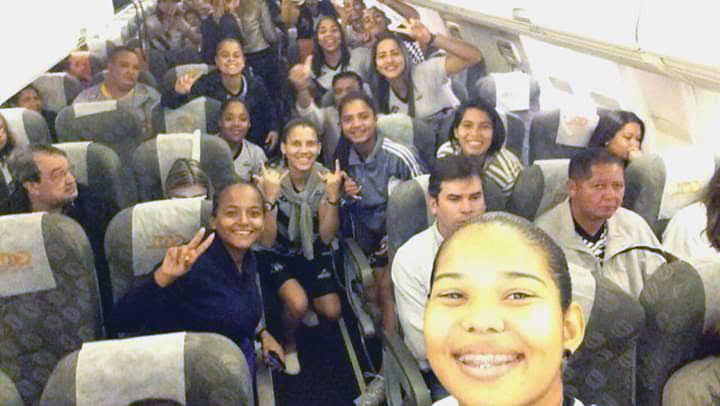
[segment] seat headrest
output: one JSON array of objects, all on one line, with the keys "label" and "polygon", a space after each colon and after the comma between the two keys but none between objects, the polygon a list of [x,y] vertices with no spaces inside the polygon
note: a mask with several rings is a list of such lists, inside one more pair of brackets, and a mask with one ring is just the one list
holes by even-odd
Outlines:
[{"label": "seat headrest", "polygon": [[495,82],[496,106],[505,111],[530,110],[530,84],[531,80],[530,76],[520,71],[514,71],[506,73],[495,73],[491,75]]},{"label": "seat headrest", "polygon": [[75,118],[79,118],[105,112],[118,110],[118,104],[117,100],[106,100],[108,101],[86,102],[82,102],[74,103],[72,106]]},{"label": "seat headrest", "polygon": [[201,135],[199,131],[195,131],[194,133],[160,134],[156,137],[156,142],[157,156],[160,173],[162,187],[165,191],[165,181],[168,173],[174,162],[180,158],[188,158],[200,162],[201,152]]},{"label": "seat headrest", "polygon": [[186,405],[185,350],[185,332],[117,340],[110,340],[85,343],[79,351],[75,376],[76,406],[108,405],[126,405],[140,399],[151,398],[171,399]]},{"label": "seat headrest", "polygon": [[19,144],[29,144],[30,142],[25,126],[24,117],[24,113],[29,110],[22,108],[7,108],[5,109],[0,109],[0,112],[7,122],[8,130],[15,135],[15,141]]},{"label": "seat headrest", "polygon": [[44,290],[55,289],[57,285],[47,255],[42,227],[43,212],[26,214],[10,215],[0,217],[0,230],[14,230],[9,234],[5,234],[0,240],[0,297],[6,297],[36,292]]},{"label": "seat headrest", "polygon": [[390,139],[408,146],[413,146],[413,122],[411,117],[406,114],[400,113],[392,113],[394,114],[380,115],[378,118],[377,127],[381,134]]},{"label": "seat headrest", "polygon": [[202,216],[203,198],[189,198],[187,199],[174,199],[148,202],[135,205],[132,209],[132,220],[131,225],[133,268],[135,276],[143,275],[151,271],[163,258],[168,247],[181,244],[189,240],[202,225]]},{"label": "seat headrest", "polygon": [[189,75],[194,76],[199,74],[202,75],[209,73],[209,65],[202,63],[200,64],[189,64],[179,65],[174,68],[175,72],[175,76],[178,78],[185,75]]},{"label": "seat headrest", "polygon": [[715,163],[714,156],[708,151],[700,151],[696,149],[679,149],[667,151],[662,154],[665,165],[665,181],[658,215],[658,219],[669,219],[680,209],[701,199],[706,186],[710,182],[715,170]]},{"label": "seat headrest", "polygon": [[205,132],[207,128],[206,105],[210,99],[204,96],[196,98],[176,109],[164,108],[165,129],[167,133],[181,133],[199,130]]},{"label": "seat headrest", "polygon": [[66,152],[73,168],[73,174],[79,183],[85,184],[89,184],[88,177],[89,179],[87,163],[88,146],[92,143],[89,141],[81,141],[79,142],[71,142],[54,144],[54,146]]},{"label": "seat headrest", "polygon": [[70,103],[80,91],[80,85],[77,79],[64,72],[56,72],[52,73],[44,73],[33,82],[33,86],[39,91],[44,102],[44,106],[49,110],[58,111]]},{"label": "seat headrest", "polygon": [[530,166],[521,171],[511,196],[509,206],[510,211],[532,221],[551,208],[563,201],[567,196],[567,187],[569,159],[550,159],[536,161]]},{"label": "seat headrest", "polygon": [[586,147],[599,121],[599,117],[596,106],[591,103],[573,103],[561,109],[556,138],[555,142],[560,145],[582,148]]}]

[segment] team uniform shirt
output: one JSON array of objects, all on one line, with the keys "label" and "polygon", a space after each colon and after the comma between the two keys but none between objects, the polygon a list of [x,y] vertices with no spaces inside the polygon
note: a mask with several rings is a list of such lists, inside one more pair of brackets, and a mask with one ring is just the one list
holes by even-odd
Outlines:
[{"label": "team uniform shirt", "polygon": [[352,235],[366,253],[372,252],[377,248],[376,244],[385,236],[385,230],[386,210],[390,187],[400,180],[406,180],[424,173],[414,151],[411,148],[393,141],[383,136],[378,132],[373,150],[365,161],[351,146],[347,165],[343,165],[350,177],[362,187],[360,200],[348,199],[344,206],[348,211]]},{"label": "team uniform shirt", "polygon": [[426,305],[430,290],[430,282],[434,258],[443,240],[436,222],[432,226],[415,235],[399,247],[393,260],[391,272],[398,315],[402,328],[405,342],[418,362],[422,370],[428,370],[428,366],[423,334],[424,314]]},{"label": "team uniform shirt", "polygon": [[711,245],[706,231],[707,225],[707,208],[704,202],[697,202],[686,207],[678,211],[669,222],[663,234],[663,244],[664,248],[697,268],[703,265],[720,262],[720,252]]},{"label": "team uniform shirt", "polygon": [[660,243],[644,219],[636,213],[621,207],[606,221],[607,233],[607,241],[603,262],[598,258],[575,230],[574,222],[571,212],[569,199],[567,199],[545,213],[536,220],[536,224],[546,232],[563,248],[568,262],[587,269],[597,275],[604,276],[611,280],[633,297],[638,298],[644,285],[644,278],[655,272],[665,261],[663,257],[647,250],[638,249],[622,252],[626,249],[639,246],[648,246],[660,249]]},{"label": "team uniform shirt", "polygon": [[[519,159],[514,153],[503,146],[496,154],[484,163],[483,172],[500,187],[505,197],[509,197],[520,173],[523,168],[522,164]],[[437,158],[440,158],[451,155],[460,155],[462,152],[459,146],[454,146],[449,140],[440,146],[436,154]]]},{"label": "team uniform shirt", "polygon": [[248,250],[244,256],[240,271],[218,237],[196,261],[188,272],[164,288],[157,285],[151,273],[138,280],[133,288],[116,304],[112,319],[115,331],[144,334],[185,331],[213,332],[226,336],[242,349],[252,373],[254,369],[254,353],[253,340],[256,328],[261,319],[262,305],[256,281],[257,263],[254,252]]},{"label": "team uniform shirt", "polygon": [[[427,119],[436,114],[456,107],[461,103],[452,90],[450,81],[445,68],[446,56],[430,58],[421,63],[412,66],[412,78],[414,89],[414,116],[423,119]],[[390,113],[408,111],[406,106],[409,101],[405,103],[390,90],[388,107]]]},{"label": "team uniform shirt", "polygon": [[243,75],[243,86],[238,94],[232,94],[223,86],[221,76],[217,70],[202,76],[193,84],[189,93],[185,95],[177,94],[173,87],[162,95],[162,102],[165,107],[176,108],[195,98],[203,96],[213,98],[221,102],[231,98],[240,98],[246,103],[252,125],[248,136],[248,140],[258,145],[263,143],[267,133],[271,131],[279,131],[278,117],[275,105],[270,98],[262,79],[246,71]]},{"label": "team uniform shirt", "polygon": [[253,175],[260,175],[267,159],[266,155],[262,148],[244,139],[242,141],[242,148],[233,156],[235,172],[242,181],[253,181]]},{"label": "team uniform shirt", "polygon": [[350,50],[350,56],[349,63],[345,66],[339,64],[335,67],[331,67],[327,65],[323,65],[319,74],[315,76],[316,83],[321,87],[324,92],[332,89],[332,78],[338,73],[346,71],[353,71],[362,77],[364,81],[367,81],[368,75],[368,68],[370,65],[370,51],[366,48],[356,48]]}]

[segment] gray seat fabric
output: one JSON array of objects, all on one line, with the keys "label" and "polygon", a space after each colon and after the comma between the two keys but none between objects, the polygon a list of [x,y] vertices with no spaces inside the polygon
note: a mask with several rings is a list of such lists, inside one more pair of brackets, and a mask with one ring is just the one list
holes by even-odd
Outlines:
[{"label": "gray seat fabric", "polygon": [[0,404],[6,406],[22,406],[23,404],[22,400],[19,394],[15,385],[11,379],[0,370]]},{"label": "gray seat fabric", "polygon": [[[137,205],[121,210],[111,221],[107,229],[105,239],[105,251],[109,267],[114,299],[117,300],[126,294],[136,277],[150,272],[162,259],[167,248],[188,241],[200,226],[207,226],[210,220],[211,210],[211,203],[207,200],[196,206],[188,205],[188,201],[194,199],[180,199],[176,200],[166,200]],[[133,230],[133,223],[140,225],[140,230]],[[134,217],[139,212],[143,217]]]},{"label": "gray seat fabric", "polygon": [[6,120],[11,133],[15,134],[17,142],[21,144],[46,145],[50,144],[50,138],[48,125],[43,116],[37,112],[23,108],[9,108],[7,109],[0,109],[0,112]]},{"label": "gray seat fabric", "polygon": [[422,162],[427,167],[431,167],[435,160],[435,152],[439,146],[437,138],[432,129],[425,121],[413,118],[406,115],[397,113],[379,116],[377,126],[380,133],[392,140],[414,148]]},{"label": "gray seat fabric", "polygon": [[[592,297],[591,312],[586,317],[587,322],[584,340],[580,347],[570,358],[564,371],[564,390],[587,404],[610,405],[649,405],[636,400],[636,354],[642,346],[638,341],[645,325],[645,314],[639,302],[620,288],[613,282],[606,278],[593,275],[595,282],[595,291]],[[585,286],[578,286],[573,274],[573,296],[575,300],[576,290],[583,290]]]},{"label": "gray seat fabric", "polygon": [[73,173],[79,183],[88,185],[93,192],[105,201],[114,203],[116,207],[121,208],[127,207],[135,203],[137,198],[136,186],[133,177],[122,177],[123,167],[118,156],[111,148],[95,142],[82,141],[80,142],[53,144],[67,153],[73,168]]},{"label": "gray seat fabric", "polygon": [[711,326],[717,319],[718,310],[713,305],[718,293],[717,289],[718,271],[717,266],[702,270],[694,268],[685,262],[677,261],[662,266],[648,278],[640,295],[640,301],[645,310],[647,320],[645,330],[639,341],[638,352],[638,405],[660,405],[662,390],[672,373],[696,358],[695,352],[704,330],[708,330],[709,336],[717,336],[717,325]]},{"label": "gray seat fabric", "polygon": [[[155,377],[171,373],[177,373],[184,377],[185,405],[242,405],[253,406],[252,378],[243,352],[229,339],[220,335],[211,333],[185,333],[182,353],[172,355],[183,358],[183,370],[170,371],[163,365],[158,365],[155,370],[142,372]],[[56,366],[44,390],[40,405],[55,406],[76,406],[76,392],[85,389],[77,386],[80,379],[76,377],[81,351],[75,351],[63,358]],[[120,362],[116,365],[112,364],[100,366],[114,371],[109,379],[100,383],[115,389],[119,387],[129,392],[136,391],[139,398],[130,401],[148,399],[148,393],[159,393],[158,398],[162,398],[162,386],[152,379],[140,385],[133,385],[129,383],[133,374],[138,372],[129,365]],[[133,354],[127,346],[132,339],[111,341],[109,348],[121,355],[116,359],[132,359]],[[116,399],[105,399],[108,406],[126,406],[128,402],[121,403]],[[158,341],[173,335],[155,336]],[[127,356],[122,357],[124,351],[128,351]],[[173,352],[178,349],[172,347]]]},{"label": "gray seat fabric", "polygon": [[56,130],[59,142],[88,141],[94,141],[105,145],[113,149],[118,155],[122,162],[131,162],[132,153],[143,140],[142,126],[134,114],[117,106],[113,109],[85,115],[76,113],[77,109],[104,105],[109,106],[109,102],[92,102],[88,103],[79,103],[65,108],[60,111],[56,119]]},{"label": "gray seat fabric", "polygon": [[[398,248],[411,237],[429,227],[435,221],[427,204],[429,174],[420,176],[400,183],[394,188],[388,202],[387,215],[387,223],[389,258],[391,263]],[[498,185],[487,177],[483,177],[483,189],[487,211],[505,211],[505,200]]]},{"label": "gray seat fabric", "polygon": [[71,219],[57,214],[33,213],[0,217],[0,230],[5,230],[0,244],[6,252],[5,260],[0,267],[0,312],[0,368],[15,382],[25,404],[35,404],[54,365],[64,354],[77,349],[85,342],[102,337],[99,295],[91,247],[81,226]]},{"label": "gray seat fabric", "polygon": [[[160,161],[158,155],[157,138],[145,142],[137,148],[131,160],[137,182],[139,201],[158,200],[164,198],[163,181],[161,174]],[[225,141],[219,137],[208,135],[200,135],[199,144],[199,163],[209,177],[215,190],[220,190],[222,186],[233,182],[236,178],[231,153],[229,147]],[[188,149],[181,151],[181,156],[187,158],[192,158],[192,151]]]},{"label": "gray seat fabric", "polygon": [[429,390],[421,374],[419,365],[396,332],[383,332],[383,373],[387,402],[388,406],[430,406],[432,403]]},{"label": "gray seat fabric", "polygon": [[82,90],[82,87],[79,80],[70,74],[62,72],[56,73],[45,73],[41,75],[33,82],[33,86],[38,90],[44,102],[45,108],[52,111],[58,112],[70,104]]},{"label": "gray seat fabric", "polygon": [[[717,164],[711,153],[706,153],[695,150],[679,150],[656,154],[649,154],[638,157],[629,163],[625,172],[626,189],[623,206],[640,214],[650,226],[657,236],[661,236],[671,217],[681,208],[701,199],[704,188],[708,184]],[[684,173],[673,176],[678,169]]]},{"label": "gray seat fabric", "polygon": [[[522,118],[518,115],[513,113],[505,113],[506,140],[505,144],[507,148],[519,157],[525,156],[524,152],[526,149],[526,128]],[[528,165],[524,158],[523,159],[523,164]]]},{"label": "gray seat fabric", "polygon": [[568,167],[569,159],[559,159],[557,160],[549,160],[537,161],[532,165],[523,169],[519,175],[508,204],[508,211],[533,221],[543,213],[564,200],[567,196]]},{"label": "gray seat fabric", "polygon": [[198,130],[206,134],[215,134],[219,132],[221,102],[215,99],[206,97],[198,97],[181,106],[176,109],[164,108],[161,117],[162,125],[158,131],[164,133],[170,133],[191,132]]},{"label": "gray seat fabric", "polygon": [[[159,89],[163,95],[174,89],[178,77],[187,74],[191,75],[200,73],[202,74],[206,74],[215,70],[214,66],[203,63],[198,63],[194,64],[190,64],[174,66],[167,68],[166,69],[162,77],[162,81]],[[164,55],[158,55],[158,57],[164,57]]]},{"label": "gray seat fabric", "polygon": [[556,140],[560,122],[561,111],[559,109],[547,112],[539,112],[532,117],[529,133],[528,155],[529,163],[532,163],[537,160],[566,158],[570,158],[579,151],[585,148],[585,145],[579,147],[559,144]]}]

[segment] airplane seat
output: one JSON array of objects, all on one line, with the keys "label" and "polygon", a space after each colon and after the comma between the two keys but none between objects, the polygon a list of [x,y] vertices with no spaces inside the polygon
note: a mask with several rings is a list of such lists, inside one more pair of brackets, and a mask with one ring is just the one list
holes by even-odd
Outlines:
[{"label": "airplane seat", "polygon": [[[122,162],[131,162],[132,153],[143,140],[143,128],[137,117],[129,111],[124,109],[116,100],[81,103],[76,103],[61,110],[58,114],[56,120],[56,130],[59,142],[92,141],[101,143],[113,149],[118,155]],[[125,167],[125,173],[132,177],[130,167]]]},{"label": "airplane seat", "polygon": [[532,165],[523,169],[518,178],[508,203],[508,211],[532,221],[556,205],[562,202],[568,197],[567,187],[569,159],[552,159],[535,161]]},{"label": "airplane seat", "polygon": [[203,96],[194,99],[175,109],[163,108],[162,123],[158,132],[163,133],[188,133],[198,130],[206,134],[217,134],[219,131],[219,127],[222,103],[215,99]]},{"label": "airplane seat", "polygon": [[143,201],[164,199],[165,193],[165,179],[173,163],[179,158],[191,158],[197,160],[210,179],[215,190],[221,189],[223,185],[233,182],[236,178],[234,167],[229,147],[223,139],[215,136],[205,135],[196,132],[192,134],[160,134],[156,138],[146,141],[137,148],[131,161],[138,187],[139,201]]},{"label": "airplane seat", "polygon": [[[435,220],[428,204],[428,184],[430,175],[424,174],[409,180],[401,182],[393,188],[388,203],[387,216],[388,248],[390,264],[397,249],[411,237],[429,227]],[[499,186],[486,176],[482,176],[484,197],[487,211],[505,211],[505,200]]]},{"label": "airplane seat", "polygon": [[177,79],[185,75],[189,75],[193,76],[199,74],[206,74],[215,70],[215,66],[202,63],[191,63],[174,66],[169,65],[160,77],[162,78],[160,85],[158,89],[164,95],[174,89]]},{"label": "airplane seat", "polygon": [[646,312],[646,322],[645,331],[639,338],[637,363],[638,367],[638,405],[661,405],[663,389],[671,375],[681,367],[694,360],[706,350],[703,346],[705,337],[715,342],[717,348],[717,338],[719,334],[720,307],[717,300],[720,283],[720,267],[716,264],[708,263],[694,267],[683,261],[673,261],[663,265],[647,279],[639,299]]},{"label": "airplane seat", "polygon": [[383,375],[385,386],[386,401],[388,406],[428,406],[432,404],[430,393],[425,382],[415,359],[397,332],[383,331]]},{"label": "airplane seat", "polygon": [[0,404],[7,406],[23,406],[23,403],[19,393],[14,383],[7,375],[0,371]]},{"label": "airplane seat", "polygon": [[431,127],[423,120],[413,118],[405,114],[399,113],[384,115],[379,116],[377,125],[380,133],[392,140],[414,148],[423,164],[429,167],[434,163],[436,150],[439,145],[435,134]]},{"label": "airplane seat", "polygon": [[51,141],[47,122],[43,116],[38,112],[22,108],[2,108],[0,112],[7,121],[8,130],[15,135],[17,144],[48,145]]},{"label": "airplane seat", "polygon": [[511,112],[517,115],[524,123],[528,124],[533,114],[540,110],[540,87],[538,81],[529,75],[521,71],[514,71],[505,73],[492,73],[486,76],[479,78],[470,89],[471,95],[484,101],[488,104],[506,112]]},{"label": "airplane seat", "polygon": [[252,384],[253,380],[244,353],[229,339],[219,334],[183,332],[86,343],[81,348],[69,354],[57,363],[43,392],[39,406],[110,405],[124,406],[134,402],[149,399],[172,400],[182,405],[254,405],[254,398]]},{"label": "airplane seat", "polygon": [[639,339],[645,325],[645,316],[643,308],[637,300],[605,277],[594,275],[587,269],[569,263],[572,282],[573,300],[583,308],[586,325],[585,337],[580,347],[567,361],[563,380],[565,391],[587,404],[620,405],[646,405],[641,402],[636,402],[636,355],[640,349]]},{"label": "airplane seat", "polygon": [[101,197],[103,201],[110,202],[119,209],[127,207],[135,203],[137,191],[134,179],[122,176],[122,165],[119,157],[112,149],[100,143],[85,141],[53,144],[54,146],[66,152],[73,169],[73,174],[79,183],[89,186],[95,195]]},{"label": "airplane seat", "polygon": [[599,118],[596,108],[584,111],[580,108],[565,108],[544,112],[539,112],[532,117],[529,129],[528,162],[532,163],[537,160],[565,158],[570,158],[578,152],[586,147],[598,122]]},{"label": "airplane seat", "polygon": [[129,290],[134,279],[150,272],[164,258],[167,248],[189,241],[198,229],[209,224],[211,213],[211,202],[198,198],[161,200],[137,204],[122,210],[114,216],[107,228],[105,239],[105,251],[110,271],[114,299],[119,299]]},{"label": "airplane seat", "polygon": [[70,104],[82,90],[82,87],[79,80],[70,74],[63,72],[55,72],[53,73],[45,73],[39,76],[32,84],[39,92],[43,100],[45,108],[52,111],[58,112]]},{"label": "airplane seat", "polygon": [[702,151],[695,148],[680,148],[657,154],[645,154],[631,161],[625,169],[625,195],[623,206],[640,214],[650,226],[659,239],[673,215],[682,208],[702,199],[704,189],[708,185],[716,167],[715,159],[711,151]]},{"label": "airplane seat", "polygon": [[35,213],[0,216],[0,230],[6,231],[0,239],[0,252],[2,256],[0,268],[0,340],[2,347],[0,354],[0,367],[16,384],[18,390],[26,404],[36,404],[54,365],[63,355],[81,347],[82,343],[103,337],[98,285],[91,246],[81,226],[68,217],[59,214]]}]

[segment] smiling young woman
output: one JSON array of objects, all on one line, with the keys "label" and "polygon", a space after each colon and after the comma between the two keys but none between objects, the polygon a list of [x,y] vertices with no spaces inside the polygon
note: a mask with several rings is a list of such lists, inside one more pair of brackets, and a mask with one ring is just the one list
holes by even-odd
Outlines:
[{"label": "smiling young woman", "polygon": [[563,251],[544,232],[524,219],[505,213],[487,213],[477,221],[461,228],[441,245],[435,260],[430,293],[425,314],[424,334],[429,363],[440,381],[452,396],[437,403],[441,405],[477,406],[488,405],[558,406],[572,404],[573,400],[563,396],[562,370],[566,354],[573,352],[580,346],[584,335],[584,321],[581,306],[571,301],[571,281]]}]

